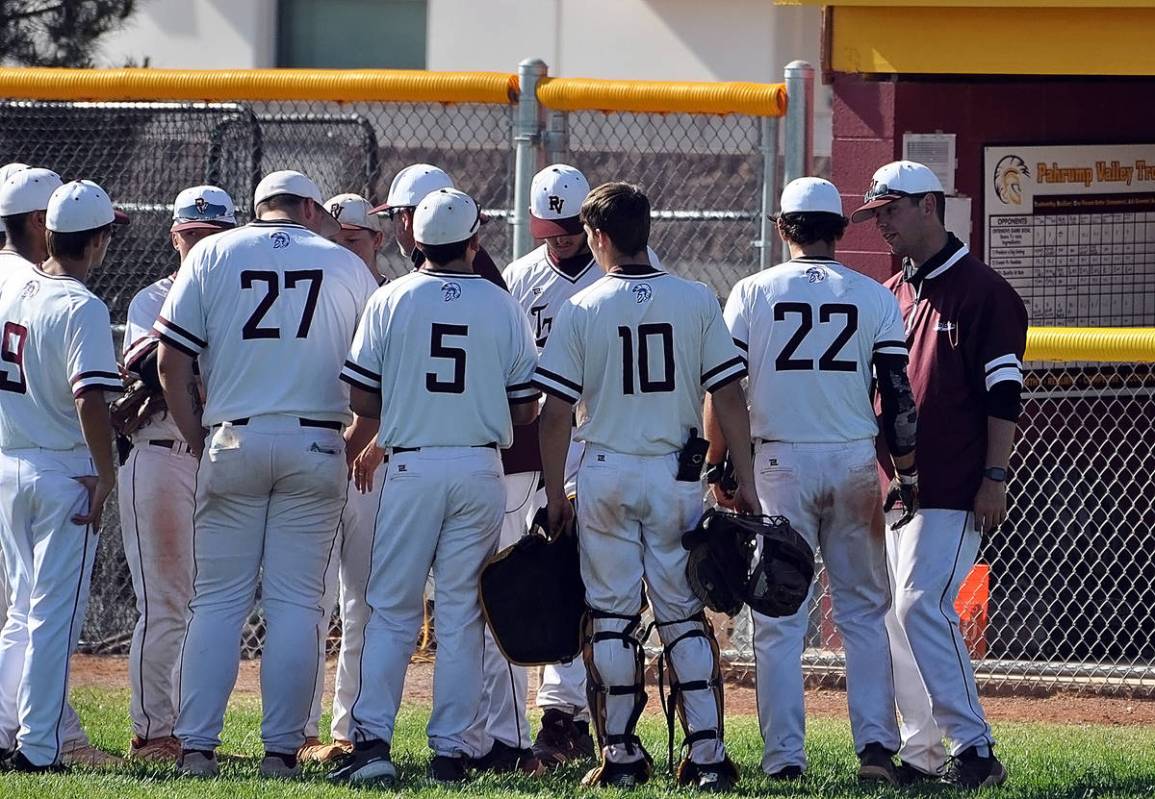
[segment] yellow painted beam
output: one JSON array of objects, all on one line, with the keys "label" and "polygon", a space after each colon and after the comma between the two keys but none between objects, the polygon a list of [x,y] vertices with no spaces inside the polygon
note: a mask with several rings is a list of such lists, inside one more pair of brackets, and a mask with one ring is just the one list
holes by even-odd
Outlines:
[{"label": "yellow painted beam", "polygon": [[595,110],[616,112],[663,113],[742,114],[779,117],[785,115],[787,102],[785,85],[735,82],[726,83],[608,80],[577,78],[546,78],[538,84],[537,97],[545,107],[562,111]]},{"label": "yellow painted beam", "polygon": [[1056,75],[1155,76],[1155,48],[1150,40],[1155,29],[1155,8],[959,8],[839,6],[834,11],[829,57],[831,69],[841,72],[899,74]]},{"label": "yellow painted beam", "polygon": [[1155,328],[1076,328],[1030,327],[1024,361],[1061,361],[1117,363],[1155,362]]}]

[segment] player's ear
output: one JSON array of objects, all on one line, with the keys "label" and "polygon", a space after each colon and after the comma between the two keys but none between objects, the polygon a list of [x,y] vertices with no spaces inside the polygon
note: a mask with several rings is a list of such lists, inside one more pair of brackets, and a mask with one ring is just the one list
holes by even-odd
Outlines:
[{"label": "player's ear", "polygon": [[170,241],[172,246],[174,250],[178,252],[180,251],[178,235],[176,232],[170,232]]},{"label": "player's ear", "polygon": [[375,231],[373,234],[373,248],[375,252],[381,250],[384,245],[385,237],[383,232],[379,231]]}]

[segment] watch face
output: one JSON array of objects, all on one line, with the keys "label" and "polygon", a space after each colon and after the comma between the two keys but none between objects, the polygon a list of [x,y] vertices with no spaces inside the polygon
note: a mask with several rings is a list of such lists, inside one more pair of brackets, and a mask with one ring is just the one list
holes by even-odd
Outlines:
[{"label": "watch face", "polygon": [[994,481],[1000,482],[1006,480],[1007,474],[1006,469],[998,467],[989,467],[984,472],[984,476]]}]

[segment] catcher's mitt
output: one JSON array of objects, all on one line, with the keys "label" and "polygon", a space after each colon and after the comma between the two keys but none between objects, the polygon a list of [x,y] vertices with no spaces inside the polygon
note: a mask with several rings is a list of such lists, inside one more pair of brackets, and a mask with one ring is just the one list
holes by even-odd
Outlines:
[{"label": "catcher's mitt", "polygon": [[[693,591],[710,609],[733,616],[746,604],[763,615],[778,617],[793,615],[804,602],[814,575],[814,552],[783,516],[750,516],[712,509],[705,512],[696,527],[683,536],[683,547],[690,552],[687,567],[687,578]],[[761,558],[753,562],[760,540]]]}]

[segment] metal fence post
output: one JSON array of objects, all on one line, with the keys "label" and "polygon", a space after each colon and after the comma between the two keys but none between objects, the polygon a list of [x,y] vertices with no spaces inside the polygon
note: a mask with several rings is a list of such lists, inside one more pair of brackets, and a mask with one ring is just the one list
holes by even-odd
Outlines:
[{"label": "metal fence post", "polygon": [[[784,186],[798,178],[810,175],[812,170],[814,99],[814,69],[808,62],[797,60],[788,64],[785,69],[785,81],[788,100],[785,128]],[[788,249],[783,245],[784,257],[789,257]]]},{"label": "metal fence post", "polygon": [[773,222],[769,218],[776,209],[780,192],[778,182],[778,138],[779,126],[777,117],[763,116],[760,120],[760,143],[759,147],[763,160],[761,195],[761,210],[759,224],[759,240],[756,245],[759,249],[759,268],[764,270],[773,264],[773,255],[777,239]]},{"label": "metal fence post", "polygon": [[569,143],[568,117],[566,111],[550,110],[547,112],[545,132],[543,138],[543,147],[546,164],[562,163],[568,161]]},{"label": "metal fence post", "polygon": [[529,203],[532,178],[538,169],[542,126],[541,109],[536,96],[536,89],[539,82],[547,73],[547,65],[541,59],[525,59],[518,64],[519,97],[513,134],[515,153],[515,168],[514,203],[512,218],[513,232],[513,258],[517,259],[529,252],[532,245],[532,239],[529,229]]}]

